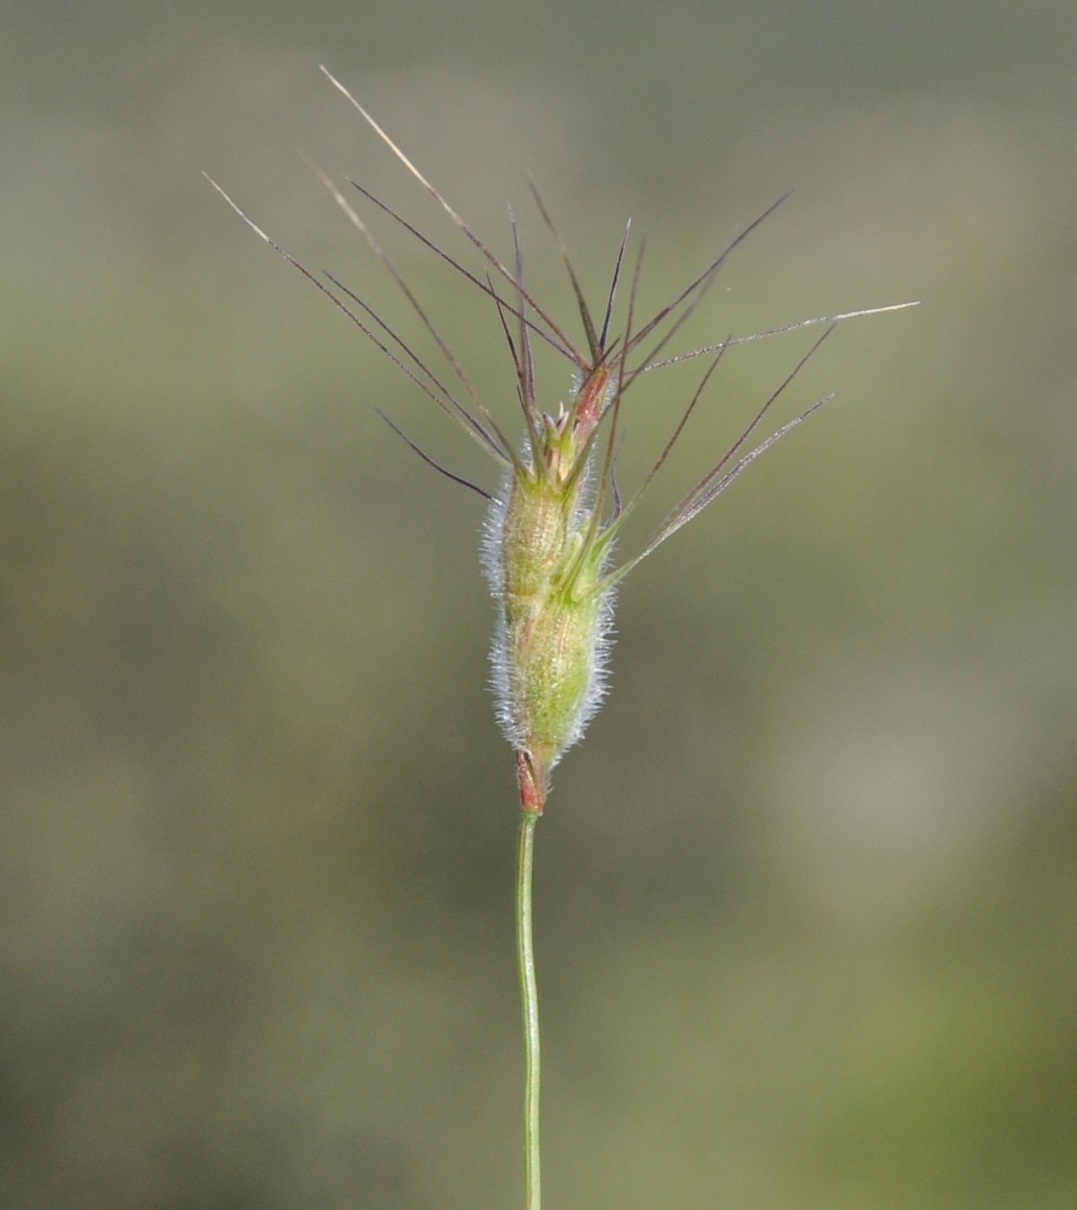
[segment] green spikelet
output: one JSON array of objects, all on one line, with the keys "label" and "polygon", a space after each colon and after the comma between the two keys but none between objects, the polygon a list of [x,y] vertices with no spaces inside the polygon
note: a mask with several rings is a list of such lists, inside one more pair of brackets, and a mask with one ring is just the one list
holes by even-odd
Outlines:
[{"label": "green spikelet", "polygon": [[[340,82],[321,69],[475,248],[485,265],[485,280],[460,263],[355,181],[357,192],[400,224],[486,296],[495,307],[512,356],[527,438],[519,454],[412,290],[344,194],[319,172],[334,198],[392,276],[450,368],[464,403],[360,297],[332,275],[321,281],[255,224],[213,183],[248,226],[322,292],[443,411],[461,426],[502,468],[501,488],[495,495],[444,468],[388,422],[428,464],[489,500],[482,554],[498,615],[491,657],[498,721],[515,754],[522,810],[533,815],[543,812],[550,772],[567,748],[578,741],[599,707],[605,688],[615,587],[628,572],[717,498],[754,460],[826,401],[821,399],[752,447],[748,438],[839,320],[916,306],[908,303],[817,317],[663,358],[659,354],[707,293],[727,257],[786,199],[780,198],[744,228],[670,302],[641,325],[633,322],[643,245],[637,253],[625,323],[618,333],[610,332],[629,232],[627,226],[618,251],[600,328],[594,323],[569,256],[537,191],[532,190],[542,218],[557,241],[575,298],[587,345],[581,349],[525,288],[521,252],[512,223],[517,262],[510,269],[492,252]],[[724,354],[730,347],[817,324],[828,326],[763,403],[737,439],[665,517],[643,549],[614,569],[608,567],[614,538],[675,445]],[[628,502],[621,502],[613,477],[621,405],[626,392],[641,375],[670,364],[703,355],[712,360],[645,480]],[[553,416],[538,405],[532,355],[534,341],[545,343],[571,365],[577,386]]]},{"label": "green spikelet", "polygon": [[526,809],[541,810],[550,772],[566,749],[578,741],[602,702],[608,660],[614,589],[603,577],[610,546],[597,519],[588,486],[593,475],[570,422],[574,409],[542,425],[539,451],[531,466],[515,467],[508,471],[500,493],[490,503],[484,537],[484,565],[499,614],[491,652],[492,676],[498,721],[515,752]]}]

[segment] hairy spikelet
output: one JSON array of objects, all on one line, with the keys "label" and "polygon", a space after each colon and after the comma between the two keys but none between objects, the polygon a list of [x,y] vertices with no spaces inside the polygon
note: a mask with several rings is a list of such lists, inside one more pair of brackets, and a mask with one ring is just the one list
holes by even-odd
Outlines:
[{"label": "hairy spikelet", "polygon": [[[515,751],[531,751],[549,772],[567,749],[579,741],[601,705],[607,687],[615,587],[601,582],[609,561],[609,547],[600,554],[590,573],[595,583],[571,593],[559,589],[556,567],[581,549],[587,517],[586,505],[576,507],[560,540],[561,551],[552,550],[548,542],[527,552],[527,524],[521,524],[520,492],[514,497],[515,480],[509,471],[488,507],[482,534],[482,564],[498,611],[490,654],[496,716],[505,737]],[[520,581],[534,566],[540,567],[523,594]]]},{"label": "hairy spikelet", "polygon": [[[580,348],[526,289],[515,221],[512,225],[516,264],[508,268],[475,233],[349,92],[326,71],[328,77],[476,250],[486,272],[474,273],[353,180],[354,189],[460,274],[493,304],[514,366],[526,437],[520,450],[505,435],[471,379],[412,290],[344,194],[319,172],[339,205],[396,282],[449,367],[451,388],[352,290],[330,274],[323,282],[264,233],[215,185],[244,221],[325,295],[500,466],[500,483],[494,494],[444,468],[388,422],[429,465],[488,500],[482,543],[483,566],[497,609],[491,676],[499,724],[515,755],[522,810],[537,814],[543,810],[552,767],[581,736],[601,704],[607,682],[615,591],[623,576],[714,501],[753,461],[826,401],[820,399],[753,446],[750,440],[763,419],[839,320],[912,306],[908,303],[817,317],[669,356],[665,348],[707,293],[727,257],[786,199],[781,198],[745,227],[671,301],[645,322],[635,323],[634,310],[643,249],[637,252],[626,313],[617,331],[612,326],[629,234],[627,226],[618,248],[601,324],[595,323],[565,246],[536,190],[532,190],[543,220],[556,240],[574,295],[586,343]],[[614,538],[680,437],[721,360],[730,347],[818,324],[826,328],[757,410],[741,434],[670,511],[642,549],[615,568],[610,566]],[[694,357],[710,358],[705,371],[645,480],[630,499],[622,502],[613,479],[621,408],[626,392],[642,374]],[[572,390],[552,413],[537,399],[532,347],[536,340],[550,347],[571,366]]]}]

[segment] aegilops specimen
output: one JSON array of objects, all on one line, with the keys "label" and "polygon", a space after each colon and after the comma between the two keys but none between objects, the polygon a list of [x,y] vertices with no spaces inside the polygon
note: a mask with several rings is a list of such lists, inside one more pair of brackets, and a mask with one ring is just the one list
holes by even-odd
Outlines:
[{"label": "aegilops specimen", "polygon": [[[470,270],[355,181],[353,187],[491,300],[513,364],[525,435],[519,449],[509,438],[415,294],[351,203],[322,173],[321,178],[398,285],[445,359],[458,386],[451,388],[356,294],[331,274],[321,281],[230,203],[255,232],[309,279],[438,406],[456,421],[500,466],[500,483],[490,492],[444,469],[388,421],[424,460],[489,501],[482,549],[484,567],[498,610],[491,662],[498,720],[515,756],[522,820],[517,886],[517,935],[527,1048],[526,1135],[528,1210],[539,1206],[537,998],[531,940],[531,874],[533,825],[545,806],[551,770],[581,735],[599,707],[605,686],[614,593],[625,574],[710,504],[747,466],[825,402],[821,399],[753,446],[749,441],[771,407],[840,319],[900,309],[912,303],[823,316],[669,357],[668,345],[706,294],[727,258],[784,199],[780,199],[736,235],[669,303],[643,322],[634,315],[643,248],[635,256],[623,319],[614,332],[615,301],[624,268],[629,229],[621,239],[600,321],[590,311],[572,263],[537,192],[532,190],[542,218],[557,242],[576,302],[585,342],[579,347],[525,287],[517,229],[513,220],[514,262],[510,267],[494,254],[350,93],[323,68],[327,76],[477,250],[483,274]],[[612,558],[615,537],[678,440],[724,354],[734,345],[821,323],[825,330],[759,408],[740,436],[672,509],[640,551],[616,566]],[[643,483],[629,500],[622,500],[615,481],[621,411],[626,394],[643,374],[692,357],[710,357],[705,371]],[[548,410],[538,402],[533,353],[535,342],[545,343],[568,362],[572,377],[567,393]]]},{"label": "aegilops specimen", "polygon": [[[414,294],[347,199],[322,175],[323,181],[397,281],[448,362],[468,402],[463,403],[361,299],[332,275],[317,279],[225,198],[256,233],[333,299],[337,306],[429,396],[468,431],[502,468],[502,483],[492,494],[451,474],[408,442],[427,462],[490,500],[482,553],[486,574],[499,608],[492,660],[497,717],[515,755],[523,810],[542,812],[551,771],[567,748],[577,742],[599,707],[604,690],[614,589],[627,572],[716,498],[747,465],[825,402],[820,400],[751,449],[743,448],[769,409],[839,320],[916,305],[909,303],[819,317],[660,360],[667,344],[702,298],[730,253],[785,199],[778,200],[738,234],[665,308],[637,325],[633,311],[643,248],[637,255],[626,319],[618,335],[610,336],[614,304],[628,238],[627,227],[618,252],[601,325],[596,326],[569,257],[536,190],[532,189],[541,214],[557,240],[574,292],[587,346],[580,350],[525,288],[515,222],[516,264],[508,268],[472,230],[340,82],[321,69],[478,250],[486,265],[486,278],[479,278],[353,180],[353,188],[401,224],[493,301],[512,358],[525,428],[523,447],[517,452]],[[610,568],[612,540],[671,450],[725,351],[731,346],[815,324],[827,324],[822,335],[764,403],[738,439],[668,515],[643,550],[617,568]],[[613,480],[620,414],[623,396],[642,373],[706,353],[713,358],[645,482],[628,502],[621,502]],[[532,343],[536,338],[556,349],[573,367],[571,389],[552,414],[543,410],[536,397]]]}]

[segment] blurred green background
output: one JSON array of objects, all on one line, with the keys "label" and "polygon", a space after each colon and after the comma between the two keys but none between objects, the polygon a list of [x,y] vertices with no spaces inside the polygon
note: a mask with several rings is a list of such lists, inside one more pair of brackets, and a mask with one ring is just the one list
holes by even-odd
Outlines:
[{"label": "blurred green background", "polygon": [[[525,183],[532,171],[598,299],[626,216],[649,238],[641,307],[662,303],[738,228],[791,186],[795,196],[737,252],[682,347],[817,314],[920,297],[921,309],[844,325],[797,382],[776,422],[832,389],[837,398],[624,584],[609,705],[563,764],[538,838],[537,927],[545,1035],[545,1179],[549,1207],[792,1210],[1072,1208],[1077,1202],[1077,29],[1072,0],[1025,4],[563,3],[103,3],[8,3],[0,16],[0,474],[2,563],[0,1204],[22,1209],[355,1207],[467,1210],[521,1206],[519,1034],[511,923],[515,782],[484,683],[492,610],[476,559],[482,502],[427,471],[374,415],[378,405],[452,469],[492,483],[480,453],[328,305],[239,223],[199,174],[205,169],[304,263],[331,269],[421,341],[398,293],[302,160],[360,179],[466,259],[466,244],[316,70],[327,62],[504,256],[507,202],[517,208],[535,291],[571,324],[572,302]],[[631,551],[805,350],[807,333],[732,353],[623,549]],[[508,362],[490,307],[384,222],[377,230],[508,425],[517,423]],[[695,365],[650,380],[631,401],[621,483],[637,482],[697,380]],[[550,407],[567,387],[563,366],[541,365]]]}]

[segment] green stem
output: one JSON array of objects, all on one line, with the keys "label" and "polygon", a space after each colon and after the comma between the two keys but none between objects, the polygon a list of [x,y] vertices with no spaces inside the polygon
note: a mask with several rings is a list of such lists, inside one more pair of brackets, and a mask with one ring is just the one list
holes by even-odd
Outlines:
[{"label": "green stem", "polygon": [[540,1092],[540,1049],[537,988],[534,957],[532,899],[534,843],[535,826],[540,816],[538,812],[524,811],[521,815],[517,860],[516,889],[516,927],[517,955],[523,1018],[525,1058],[524,1144],[527,1210],[541,1210],[540,1176],[539,1106]]}]

